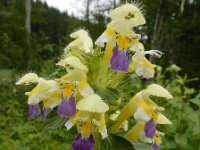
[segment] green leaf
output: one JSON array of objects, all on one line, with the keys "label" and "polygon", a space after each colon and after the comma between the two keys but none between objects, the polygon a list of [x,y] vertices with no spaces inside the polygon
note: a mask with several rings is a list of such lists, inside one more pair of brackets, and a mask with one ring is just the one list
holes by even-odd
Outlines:
[{"label": "green leaf", "polygon": [[134,145],[135,150],[151,150],[151,146],[149,144],[145,144],[140,142],[135,142],[131,143]]},{"label": "green leaf", "polygon": [[101,150],[135,150],[132,144],[123,138],[119,136],[113,134],[109,134],[108,138],[107,138],[103,140],[102,139]]},{"label": "green leaf", "polygon": [[196,105],[200,107],[200,94],[199,94],[194,98],[189,101]]},{"label": "green leaf", "polygon": [[195,93],[195,89],[193,88],[184,87],[184,95],[190,95],[194,93]]},{"label": "green leaf", "polygon": [[59,128],[63,126],[64,126],[64,125],[68,119],[69,118],[63,117],[62,117],[56,114],[55,116],[55,114],[51,114],[51,116],[48,116],[46,121],[44,122],[44,126],[41,133],[41,140],[46,136],[49,131]]},{"label": "green leaf", "polygon": [[119,99],[120,96],[118,91],[116,89],[110,88],[101,88],[103,89],[99,89],[96,91],[102,98],[104,100],[107,102],[112,104],[115,103],[116,100]]}]

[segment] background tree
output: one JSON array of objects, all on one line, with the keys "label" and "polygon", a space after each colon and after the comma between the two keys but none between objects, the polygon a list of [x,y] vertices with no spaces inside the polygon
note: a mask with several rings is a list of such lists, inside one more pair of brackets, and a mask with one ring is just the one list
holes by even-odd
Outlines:
[{"label": "background tree", "polygon": [[26,0],[26,12],[25,23],[25,27],[27,31],[27,36],[28,40],[29,40],[31,33],[31,0]]}]

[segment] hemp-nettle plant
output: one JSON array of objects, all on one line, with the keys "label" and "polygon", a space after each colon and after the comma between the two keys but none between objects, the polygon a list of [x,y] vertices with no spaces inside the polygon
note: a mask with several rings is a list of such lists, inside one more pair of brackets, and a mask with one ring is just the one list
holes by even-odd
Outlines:
[{"label": "hemp-nettle plant", "polygon": [[[26,74],[17,81],[15,85],[27,85],[36,83],[36,86],[29,92],[24,93],[28,96],[29,114],[30,118],[33,119],[40,116],[40,107],[43,106],[42,115],[42,120],[45,122],[53,113],[62,119],[66,120],[63,125],[69,133],[73,127],[76,131],[76,137],[71,143],[73,150],[82,150],[103,149],[110,148],[116,149],[114,143],[112,146],[112,141],[117,140],[118,149],[120,149],[120,144],[127,143],[122,146],[126,150],[126,146],[134,143],[134,141],[140,141],[152,144],[152,150],[160,150],[161,138],[164,134],[156,129],[159,124],[172,124],[161,112],[165,109],[154,102],[152,96],[161,100],[174,98],[166,89],[159,85],[155,84],[150,84],[138,92],[134,88],[137,82],[144,82],[146,86],[146,81],[154,77],[155,69],[156,65],[152,64],[145,56],[148,55],[159,58],[163,53],[157,50],[145,51],[143,44],[139,42],[141,35],[134,32],[133,28],[145,24],[145,19],[139,7],[134,4],[126,3],[110,12],[111,21],[104,32],[95,42],[96,48],[93,49],[93,43],[86,30],[81,29],[69,35],[74,39],[64,50],[63,56],[57,64],[59,68],[64,69],[64,74],[59,73],[54,79],[45,79],[32,72]],[[105,142],[108,138],[110,142]]]}]

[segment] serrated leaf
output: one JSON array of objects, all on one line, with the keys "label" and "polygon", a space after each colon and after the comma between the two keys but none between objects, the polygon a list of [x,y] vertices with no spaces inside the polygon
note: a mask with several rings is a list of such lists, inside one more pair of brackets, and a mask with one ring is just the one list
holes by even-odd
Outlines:
[{"label": "serrated leaf", "polygon": [[41,136],[41,140],[43,140],[43,139],[47,134],[49,131],[59,128],[63,126],[64,126],[64,125],[68,119],[69,118],[63,117],[62,117],[56,114],[56,115],[54,114],[50,116],[49,115],[46,121],[44,122],[44,126],[41,133],[40,138]]},{"label": "serrated leaf", "polygon": [[135,142],[131,143],[134,145],[135,150],[151,150],[151,146],[149,144],[145,144],[140,142]]},{"label": "serrated leaf", "polygon": [[119,99],[119,95],[120,96],[118,91],[112,88],[105,88],[101,89],[98,89],[96,92],[101,96],[103,100],[106,100],[104,101],[112,104],[115,103],[116,100]]},{"label": "serrated leaf", "polygon": [[189,101],[196,105],[200,107],[200,99],[196,98],[192,99]]}]

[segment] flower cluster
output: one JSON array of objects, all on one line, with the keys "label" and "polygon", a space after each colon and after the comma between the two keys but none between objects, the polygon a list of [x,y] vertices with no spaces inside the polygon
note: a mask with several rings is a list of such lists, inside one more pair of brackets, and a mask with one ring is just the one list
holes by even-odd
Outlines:
[{"label": "flower cluster", "polygon": [[[113,105],[105,95],[104,92],[106,88],[110,88],[117,89],[119,82],[125,80],[126,75],[135,73],[142,80],[146,80],[153,78],[155,65],[150,62],[145,56],[149,55],[161,58],[162,52],[155,50],[144,51],[144,47],[140,41],[141,35],[134,33],[133,28],[140,25],[145,24],[145,19],[141,11],[136,5],[127,3],[115,9],[110,12],[111,21],[102,35],[96,40],[95,44],[101,47],[105,47],[105,51],[101,51],[98,56],[100,57],[98,64],[92,64],[93,68],[88,63],[90,59],[96,56],[97,48],[93,50],[93,43],[87,32],[81,29],[71,34],[70,37],[74,39],[64,50],[65,53],[63,57],[56,65],[66,70],[66,74],[57,78],[48,80],[41,77],[34,73],[28,73],[19,79],[15,85],[22,85],[37,84],[30,92],[25,93],[28,97],[29,111],[29,115],[32,119],[40,116],[40,103],[43,103],[42,118],[44,122],[47,118],[49,113],[56,111],[59,116],[68,118],[65,127],[69,130],[75,125],[77,129],[77,134],[76,138],[72,143],[73,150],[91,150],[95,148],[98,140],[102,140],[109,137],[109,133],[115,134],[120,133],[123,138],[131,142],[138,140],[148,143],[152,143],[152,150],[160,150],[161,138],[164,134],[156,129],[158,124],[172,124],[161,112],[165,109],[159,106],[152,100],[150,96],[162,97],[170,100],[173,96],[163,87],[156,84],[151,84],[145,89],[137,93],[129,100],[124,103],[120,103],[123,99],[122,94],[119,92],[116,103],[121,105],[116,107],[113,114]],[[136,123],[130,127],[129,121],[134,118]],[[107,127],[109,122],[113,122],[109,129]],[[91,72],[92,69],[98,73]],[[135,55],[131,55],[131,50]]]}]

